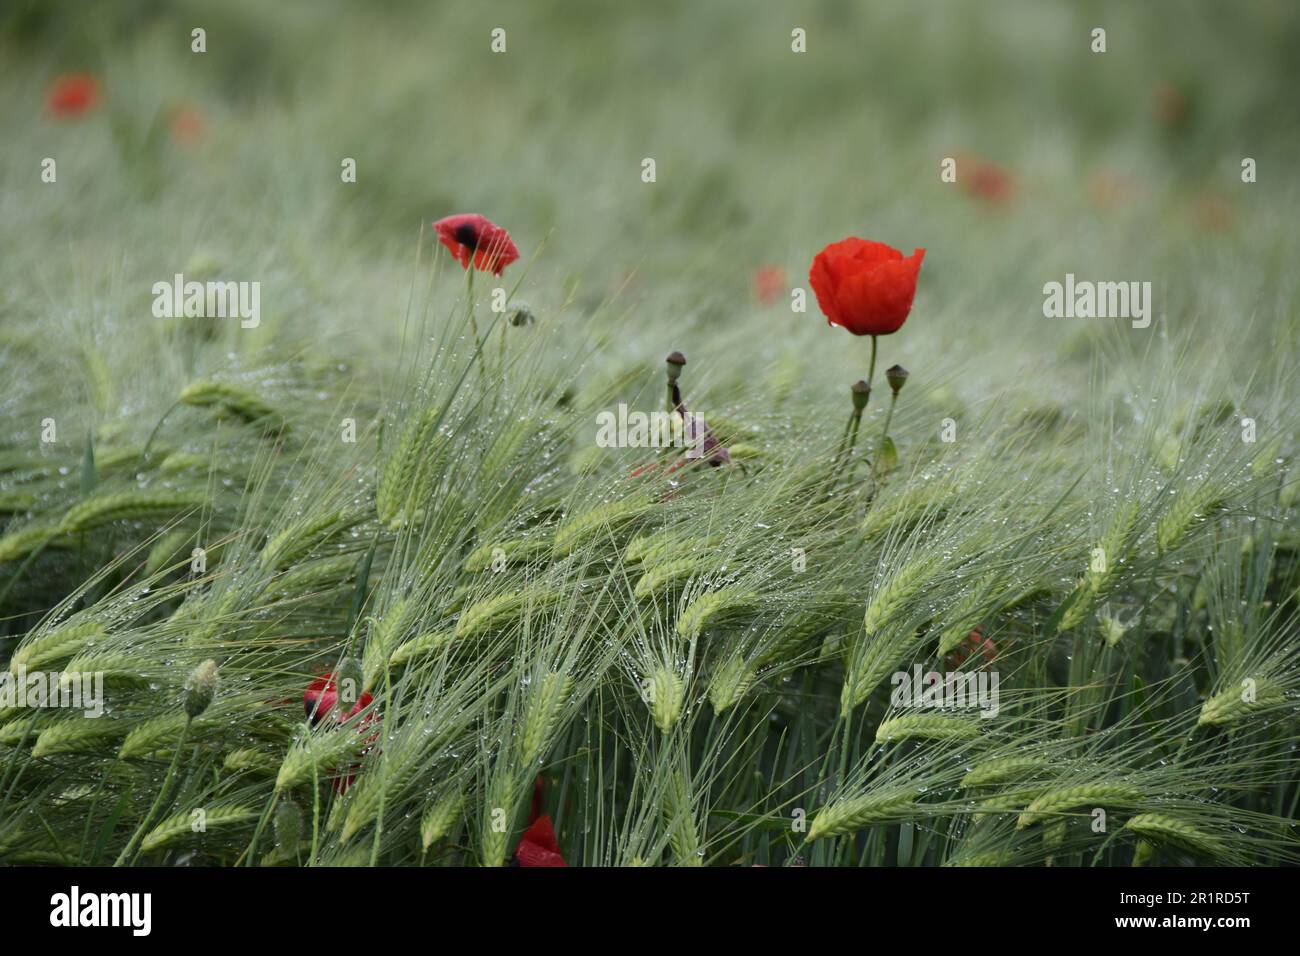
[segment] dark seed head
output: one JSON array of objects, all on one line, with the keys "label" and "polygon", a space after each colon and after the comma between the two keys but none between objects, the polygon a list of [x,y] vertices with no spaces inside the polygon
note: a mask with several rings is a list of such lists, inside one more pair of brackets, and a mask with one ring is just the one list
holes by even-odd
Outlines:
[{"label": "dark seed head", "polygon": [[456,227],[454,234],[455,241],[460,244],[472,249],[476,248],[478,243],[478,229],[473,223],[464,223]]}]

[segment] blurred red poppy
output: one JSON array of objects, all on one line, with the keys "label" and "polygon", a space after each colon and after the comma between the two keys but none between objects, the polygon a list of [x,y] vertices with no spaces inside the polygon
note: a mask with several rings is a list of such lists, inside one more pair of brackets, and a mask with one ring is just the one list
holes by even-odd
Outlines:
[{"label": "blurred red poppy", "polygon": [[526,830],[517,847],[513,862],[520,867],[568,867],[562,855],[550,816],[541,816]]},{"label": "blurred red poppy", "polygon": [[170,116],[170,133],[174,142],[181,146],[190,147],[198,145],[205,138],[206,124],[204,115],[198,107],[188,102],[184,102],[173,107]]},{"label": "blurred red poppy", "polygon": [[519,251],[506,230],[478,214],[459,214],[442,218],[432,224],[440,240],[450,251],[463,268],[469,269],[472,255],[474,268],[483,271],[490,271],[497,275],[502,274],[504,268],[519,258]]},{"label": "blurred red poppy", "polygon": [[910,313],[920,269],[926,250],[920,247],[909,258],[887,244],[851,237],[827,246],[814,259],[809,278],[819,304],[831,325],[838,325],[857,335],[885,335],[894,333],[903,325]]},{"label": "blurred red poppy", "polygon": [[945,658],[948,667],[953,668],[959,667],[974,655],[979,654],[986,665],[992,663],[997,659],[998,651],[997,645],[991,639],[984,637],[981,629],[977,627]]},{"label": "blurred red poppy", "polygon": [[1008,203],[1013,195],[1014,187],[1012,175],[1005,167],[995,163],[980,160],[975,162],[965,178],[969,191],[974,195],[995,204]]},{"label": "blurred red poppy", "polygon": [[758,301],[761,305],[770,305],[780,300],[784,295],[788,284],[786,270],[779,266],[764,266],[755,271],[753,279],[755,294]]},{"label": "blurred red poppy", "polygon": [[98,78],[89,73],[76,73],[59,76],[51,86],[47,98],[47,109],[50,114],[62,118],[74,118],[82,116],[93,110],[102,99],[102,90]]}]

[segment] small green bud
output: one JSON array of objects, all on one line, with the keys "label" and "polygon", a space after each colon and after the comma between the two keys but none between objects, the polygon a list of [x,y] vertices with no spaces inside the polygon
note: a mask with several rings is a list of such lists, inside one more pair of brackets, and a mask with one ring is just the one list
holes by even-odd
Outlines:
[{"label": "small green bud", "polygon": [[197,718],[210,706],[217,692],[219,675],[216,661],[209,659],[196,667],[191,673],[184,684],[182,700],[183,708],[189,718]]},{"label": "small green bud", "polygon": [[851,385],[851,390],[853,406],[856,411],[862,411],[867,405],[869,400],[871,389],[869,383],[864,380],[860,380]]}]

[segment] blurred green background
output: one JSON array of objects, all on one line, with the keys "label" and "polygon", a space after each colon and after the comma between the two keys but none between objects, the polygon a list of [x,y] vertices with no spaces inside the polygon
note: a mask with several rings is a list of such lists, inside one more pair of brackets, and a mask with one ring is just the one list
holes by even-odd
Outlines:
[{"label": "blurred green background", "polygon": [[[786,353],[816,365],[806,388],[840,390],[865,370],[866,344],[825,326],[811,297],[808,315],[791,315],[787,293],[760,302],[754,271],[772,265],[799,286],[819,248],[850,233],[928,252],[913,317],[883,355],[974,396],[1047,366],[1061,391],[1089,385],[1098,353],[1142,355],[1152,340],[1117,323],[1044,319],[1041,286],[1064,276],[1153,282],[1159,334],[1220,359],[1204,333],[1232,323],[1235,359],[1250,368],[1276,361],[1295,331],[1295,228],[1300,6],[1281,0],[1229,3],[855,2],[566,3],[118,2],[97,4],[9,0],[0,16],[0,123],[6,134],[0,200],[5,225],[0,314],[5,322],[72,323],[95,337],[115,368],[141,351],[151,283],[179,271],[262,281],[263,328],[219,343],[229,352],[304,343],[384,365],[410,294],[421,224],[452,212],[481,212],[510,229],[524,257],[507,275],[545,325],[619,363],[656,365],[671,347],[708,357],[710,373],[742,386]],[[53,122],[42,112],[49,82],[66,71],[91,71],[103,79],[107,104],[80,122]],[[38,183],[41,157],[59,158],[58,189]],[[182,143],[170,123],[184,109],[195,127]],[[161,402],[187,375],[158,373]],[[958,158],[958,183],[940,182],[942,158]],[[356,158],[358,183],[340,182],[341,158]],[[1242,157],[1258,161],[1258,183],[1241,183]],[[207,53],[190,52],[190,30],[207,30]],[[1107,29],[1107,52],[1090,52],[1090,30]],[[642,158],[656,159],[657,183],[641,182]],[[506,29],[507,53],[490,51],[493,28]],[[807,53],[791,52],[793,28],[807,30]],[[448,304],[464,287],[443,281],[438,291]]]}]

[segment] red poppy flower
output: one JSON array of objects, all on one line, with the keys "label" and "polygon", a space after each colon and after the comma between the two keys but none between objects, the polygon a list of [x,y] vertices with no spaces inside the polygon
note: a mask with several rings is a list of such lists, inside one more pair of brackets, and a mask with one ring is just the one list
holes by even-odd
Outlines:
[{"label": "red poppy flower", "polygon": [[886,335],[898,331],[910,313],[920,269],[926,250],[917,248],[911,257],[904,257],[901,252],[885,244],[853,237],[826,246],[814,259],[809,278],[819,304],[831,325],[838,325],[857,335]]},{"label": "red poppy flower", "polygon": [[304,694],[304,704],[307,717],[314,725],[332,715],[335,722],[341,722],[359,713],[372,703],[374,697],[368,692],[361,693],[359,698],[347,713],[334,713],[339,697],[335,674],[332,672],[311,682]]},{"label": "red poppy flower", "polygon": [[550,816],[541,816],[526,830],[517,847],[513,862],[520,867],[568,867],[562,855]]},{"label": "red poppy flower", "polygon": [[998,653],[997,645],[990,639],[984,636],[981,629],[977,627],[946,657],[946,664],[951,668],[959,667],[975,654],[982,656],[985,664],[991,664],[997,659]]},{"label": "red poppy flower", "polygon": [[519,252],[506,230],[478,214],[459,214],[440,219],[432,224],[440,240],[452,253],[463,268],[469,269],[472,254],[474,267],[482,271],[490,271],[497,275],[502,274],[504,268],[519,258]]},{"label": "red poppy flower", "polygon": [[[327,719],[340,724],[365,710],[373,701],[373,696],[368,692],[363,692],[353,706],[345,714],[339,706],[339,698],[336,673],[331,673],[312,681],[304,694],[304,706],[307,717],[314,726]],[[333,789],[340,794],[345,793],[355,780],[360,764],[353,764],[346,775],[335,777]],[[364,735],[371,725],[381,720],[375,712],[369,712],[357,724],[357,732]],[[378,738],[380,731],[376,728],[368,736],[363,754],[368,752]]]},{"label": "red poppy flower", "polygon": [[65,74],[57,78],[50,88],[47,99],[47,110],[56,117],[71,118],[79,117],[93,110],[101,100],[102,95],[99,80],[92,74],[86,73]]},{"label": "red poppy flower", "polygon": [[787,273],[781,266],[765,266],[756,270],[754,274],[754,287],[756,298],[761,305],[770,305],[783,298],[787,285]]}]

